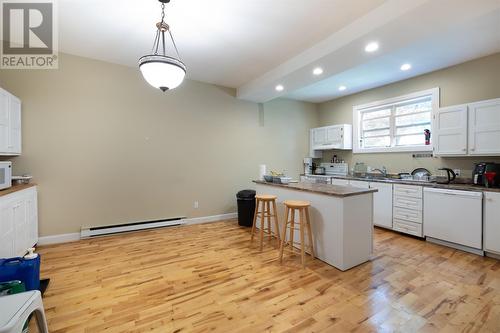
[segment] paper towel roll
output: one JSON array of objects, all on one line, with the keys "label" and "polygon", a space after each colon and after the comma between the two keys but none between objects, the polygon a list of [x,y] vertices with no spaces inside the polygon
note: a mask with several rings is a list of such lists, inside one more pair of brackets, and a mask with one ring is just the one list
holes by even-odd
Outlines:
[{"label": "paper towel roll", "polygon": [[259,166],[259,178],[260,180],[264,180],[264,175],[266,175],[266,165],[262,164],[260,165]]}]

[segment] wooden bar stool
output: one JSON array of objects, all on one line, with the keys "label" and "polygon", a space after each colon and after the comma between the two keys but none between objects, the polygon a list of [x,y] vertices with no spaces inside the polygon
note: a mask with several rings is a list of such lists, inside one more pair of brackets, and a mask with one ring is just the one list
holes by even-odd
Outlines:
[{"label": "wooden bar stool", "polygon": [[[295,222],[299,223],[301,250],[301,258],[303,267],[305,267],[305,252],[306,248],[305,243],[305,233],[307,233],[310,253],[313,260],[315,256],[314,253],[313,240],[310,223],[309,212],[310,202],[289,200],[283,202],[285,206],[285,221],[282,232],[279,258],[281,264],[282,262],[284,249],[286,245],[291,244],[291,250],[293,253]],[[290,233],[289,241],[286,240],[286,235],[287,227],[289,227]],[[298,221],[295,221],[295,212],[298,211]],[[289,220],[289,215],[291,219]]]},{"label": "wooden bar stool", "polygon": [[[260,251],[262,251],[263,247],[264,232],[265,226],[265,222],[267,219],[267,232],[269,235],[269,239],[272,239],[271,218],[274,218],[274,223],[276,231],[275,235],[279,243],[280,238],[278,218],[277,215],[276,202],[277,196],[271,195],[255,195],[256,203],[252,228],[251,237],[251,242],[253,242],[255,232],[257,223],[257,218],[260,217]],[[259,212],[259,205],[261,206]],[[272,212],[271,209],[271,204],[272,206]]]}]

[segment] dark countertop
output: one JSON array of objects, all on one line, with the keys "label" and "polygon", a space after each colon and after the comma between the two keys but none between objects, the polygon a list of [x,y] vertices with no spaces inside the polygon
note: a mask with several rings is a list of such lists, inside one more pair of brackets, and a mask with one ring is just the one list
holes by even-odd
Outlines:
[{"label": "dark countertop", "polygon": [[369,193],[373,193],[379,191],[376,189],[364,189],[351,186],[343,186],[327,184],[307,183],[291,183],[287,185],[267,182],[258,180],[252,181],[257,184],[267,185],[272,186],[285,188],[295,190],[316,193],[323,194],[338,197],[346,197],[360,195]]},{"label": "dark countertop", "polygon": [[15,185],[9,188],[2,190],[0,190],[0,197],[3,196],[23,190],[37,185],[34,183],[28,183],[30,184],[25,184]]},{"label": "dark countertop", "polygon": [[489,188],[482,186],[471,184],[454,183],[446,184],[440,184],[433,182],[416,181],[412,180],[390,179],[369,179],[361,177],[347,176],[331,176],[332,178],[339,179],[353,180],[373,182],[387,183],[409,185],[415,185],[427,187],[447,189],[454,190],[475,191],[482,192],[486,191],[495,192],[500,192],[500,188]]}]

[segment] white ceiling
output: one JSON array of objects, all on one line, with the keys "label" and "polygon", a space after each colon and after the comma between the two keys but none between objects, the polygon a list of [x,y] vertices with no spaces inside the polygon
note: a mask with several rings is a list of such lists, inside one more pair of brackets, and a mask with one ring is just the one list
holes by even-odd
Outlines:
[{"label": "white ceiling", "polygon": [[[381,4],[384,0],[172,0],[166,7],[166,21],[170,25],[182,59],[188,67],[188,78],[196,80],[236,88],[257,77],[328,36]],[[138,58],[151,50],[155,29],[160,17],[160,3],[155,0],[59,0],[59,51],[136,67]]]},{"label": "white ceiling", "polygon": [[[244,0],[172,0],[167,6],[167,21],[171,27],[182,58],[188,68],[188,78],[238,89],[238,96],[243,99],[262,102],[281,96],[302,100],[319,102],[396,81],[500,51],[500,0]],[[59,0],[59,51],[130,66],[136,68],[138,58],[151,50],[155,29],[154,24],[159,20],[160,6],[156,0]],[[365,44],[373,40],[379,41],[381,47],[376,53],[368,54],[363,51]],[[402,62],[411,62],[414,68],[407,72],[398,71]],[[315,78],[310,72],[318,65],[324,68],[324,74]],[[278,84],[284,84],[285,90],[279,94],[274,88]],[[337,90],[341,83],[349,88],[342,93]]]}]

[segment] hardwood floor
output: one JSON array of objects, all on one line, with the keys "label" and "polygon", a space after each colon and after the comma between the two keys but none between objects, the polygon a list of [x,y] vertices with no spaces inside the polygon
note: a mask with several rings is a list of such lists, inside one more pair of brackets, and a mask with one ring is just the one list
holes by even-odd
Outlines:
[{"label": "hardwood floor", "polygon": [[50,332],[320,332],[500,332],[500,261],[473,255],[379,229],[375,231],[374,260],[344,273],[318,260],[308,261],[306,270],[301,268],[300,255],[289,257],[281,267],[277,261],[278,253],[274,242],[265,244],[263,253],[259,253],[257,241],[250,247],[250,229],[238,227],[234,221],[153,230],[38,248],[42,256],[42,277],[50,277],[51,283],[44,299]]}]

